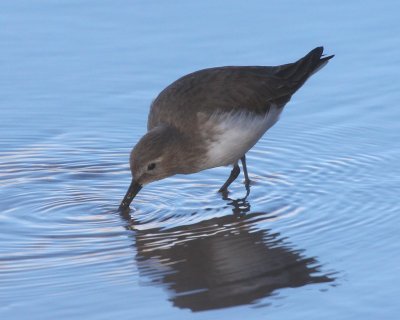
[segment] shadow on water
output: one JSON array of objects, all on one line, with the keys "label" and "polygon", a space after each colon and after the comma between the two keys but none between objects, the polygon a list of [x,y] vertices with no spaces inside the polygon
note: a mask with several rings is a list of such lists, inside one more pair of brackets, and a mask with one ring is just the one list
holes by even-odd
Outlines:
[{"label": "shadow on water", "polygon": [[144,282],[149,280],[149,284],[162,286],[168,290],[173,306],[199,311],[222,308],[253,303],[259,299],[273,295],[277,289],[299,287],[311,284],[334,282],[332,274],[322,275],[317,259],[313,257],[305,257],[300,250],[292,250],[290,244],[283,240],[280,233],[257,229],[256,223],[273,218],[265,212],[249,213],[250,205],[245,198],[236,200],[225,198],[233,208],[233,214],[196,223],[167,229],[155,228],[140,230],[140,224],[136,224],[128,213],[123,214],[124,219],[129,222],[127,228],[135,231],[137,254],[136,258],[139,271]]}]

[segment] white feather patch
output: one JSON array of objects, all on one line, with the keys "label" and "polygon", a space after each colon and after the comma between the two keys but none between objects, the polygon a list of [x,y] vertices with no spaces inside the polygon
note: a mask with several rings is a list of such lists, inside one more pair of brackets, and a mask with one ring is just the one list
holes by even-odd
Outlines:
[{"label": "white feather patch", "polygon": [[208,150],[204,164],[205,168],[209,168],[233,164],[241,158],[248,150],[252,148],[268,129],[276,123],[283,108],[279,108],[275,105],[271,105],[269,112],[264,117],[247,111],[224,113],[218,112],[214,114],[208,119],[204,125],[214,134],[207,147]]}]

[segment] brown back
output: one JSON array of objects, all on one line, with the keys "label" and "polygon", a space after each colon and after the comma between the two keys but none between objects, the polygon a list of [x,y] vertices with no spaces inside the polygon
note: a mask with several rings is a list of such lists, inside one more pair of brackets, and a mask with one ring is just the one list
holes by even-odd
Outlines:
[{"label": "brown back", "polygon": [[161,124],[171,125],[184,132],[193,129],[199,112],[207,115],[217,111],[223,112],[242,111],[247,111],[262,115],[268,112],[271,103],[282,107],[288,102],[293,94],[303,85],[306,80],[333,56],[322,57],[323,47],[317,47],[297,62],[273,67],[259,66],[230,66],[205,69],[187,75],[174,82],[162,91],[154,101],[149,115],[148,126],[149,130]]}]

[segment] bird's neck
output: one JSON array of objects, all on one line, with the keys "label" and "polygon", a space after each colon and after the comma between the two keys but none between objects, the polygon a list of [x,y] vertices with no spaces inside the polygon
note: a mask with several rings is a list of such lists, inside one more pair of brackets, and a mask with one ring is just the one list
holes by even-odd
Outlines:
[{"label": "bird's neck", "polygon": [[158,131],[159,135],[165,138],[168,150],[168,156],[170,159],[169,163],[174,164],[174,171],[179,174],[188,174],[198,172],[204,169],[204,162],[207,149],[202,137],[198,135],[180,131],[180,130],[173,126],[167,125],[163,125],[152,129]]}]

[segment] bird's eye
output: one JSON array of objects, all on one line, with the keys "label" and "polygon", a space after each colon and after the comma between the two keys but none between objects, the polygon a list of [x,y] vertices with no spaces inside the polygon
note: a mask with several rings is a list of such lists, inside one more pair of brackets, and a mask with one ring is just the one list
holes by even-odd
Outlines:
[{"label": "bird's eye", "polygon": [[151,163],[147,166],[147,170],[150,170],[148,171],[155,169],[156,165],[155,163]]}]

